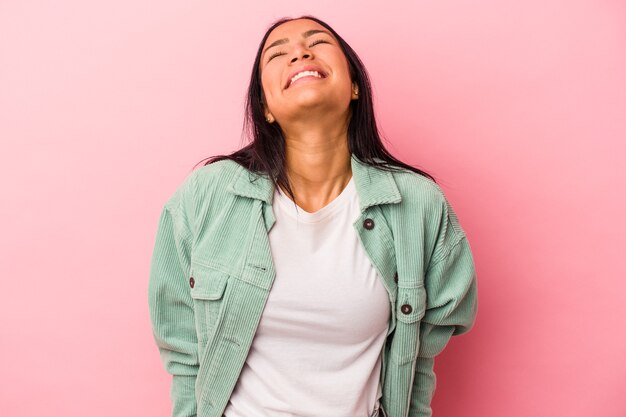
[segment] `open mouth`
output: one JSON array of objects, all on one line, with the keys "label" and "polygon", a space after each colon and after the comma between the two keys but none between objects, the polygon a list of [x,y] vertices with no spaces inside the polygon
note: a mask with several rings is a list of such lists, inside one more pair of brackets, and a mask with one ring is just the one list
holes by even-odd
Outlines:
[{"label": "open mouth", "polygon": [[288,82],[287,86],[285,87],[287,88],[291,85],[297,81],[302,78],[308,77],[312,77],[316,78],[321,79],[325,78],[326,76],[323,72],[316,70],[304,70],[299,72],[292,76],[292,77]]}]

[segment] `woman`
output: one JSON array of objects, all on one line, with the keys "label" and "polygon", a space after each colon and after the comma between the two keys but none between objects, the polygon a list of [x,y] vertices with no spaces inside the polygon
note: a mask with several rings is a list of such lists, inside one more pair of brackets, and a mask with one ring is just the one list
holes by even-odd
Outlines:
[{"label": "woman", "polygon": [[174,376],[171,389],[174,416],[228,417],[285,416],[345,417],[390,416],[428,416],[435,385],[434,360],[452,336],[467,332],[473,325],[477,309],[475,272],[469,245],[453,211],[438,186],[427,174],[395,159],[384,149],[377,131],[367,73],[354,51],[330,26],[312,16],[274,22],[261,41],[253,69],[247,103],[247,125],[254,141],[231,155],[213,157],[205,166],[194,171],[171,197],[162,212],[153,255],[149,289],[149,302],[154,334],[166,370]]}]

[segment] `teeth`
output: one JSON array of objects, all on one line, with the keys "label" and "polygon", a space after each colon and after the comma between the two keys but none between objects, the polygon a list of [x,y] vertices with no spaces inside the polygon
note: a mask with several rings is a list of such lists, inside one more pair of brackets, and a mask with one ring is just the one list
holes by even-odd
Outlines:
[{"label": "teeth", "polygon": [[320,74],[316,71],[304,71],[297,74],[291,79],[290,84],[303,77],[308,76],[314,76],[318,78],[322,78]]}]

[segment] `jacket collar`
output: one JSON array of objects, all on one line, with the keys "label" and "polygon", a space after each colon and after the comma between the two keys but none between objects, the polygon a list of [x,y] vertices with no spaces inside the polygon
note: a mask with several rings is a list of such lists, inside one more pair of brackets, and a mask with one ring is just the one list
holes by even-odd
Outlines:
[{"label": "jacket collar", "polygon": [[[392,173],[388,171],[381,170],[361,162],[352,153],[351,158],[351,167],[355,185],[359,197],[361,213],[371,206],[382,204],[397,203],[401,202],[401,196]],[[240,165],[227,189],[238,196],[262,200],[271,206],[275,186],[267,175],[256,174],[249,171]],[[373,158],[377,161],[383,161],[377,158]]]}]

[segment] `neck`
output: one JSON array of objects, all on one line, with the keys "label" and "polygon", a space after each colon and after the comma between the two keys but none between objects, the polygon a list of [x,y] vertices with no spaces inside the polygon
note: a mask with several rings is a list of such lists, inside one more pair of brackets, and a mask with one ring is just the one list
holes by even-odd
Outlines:
[{"label": "neck", "polygon": [[348,147],[347,128],[347,121],[327,120],[317,120],[313,122],[309,118],[307,122],[290,123],[287,127],[281,126],[285,136],[286,168],[287,174],[298,204],[305,210],[312,212],[322,208],[340,194],[352,177],[350,154]]}]

